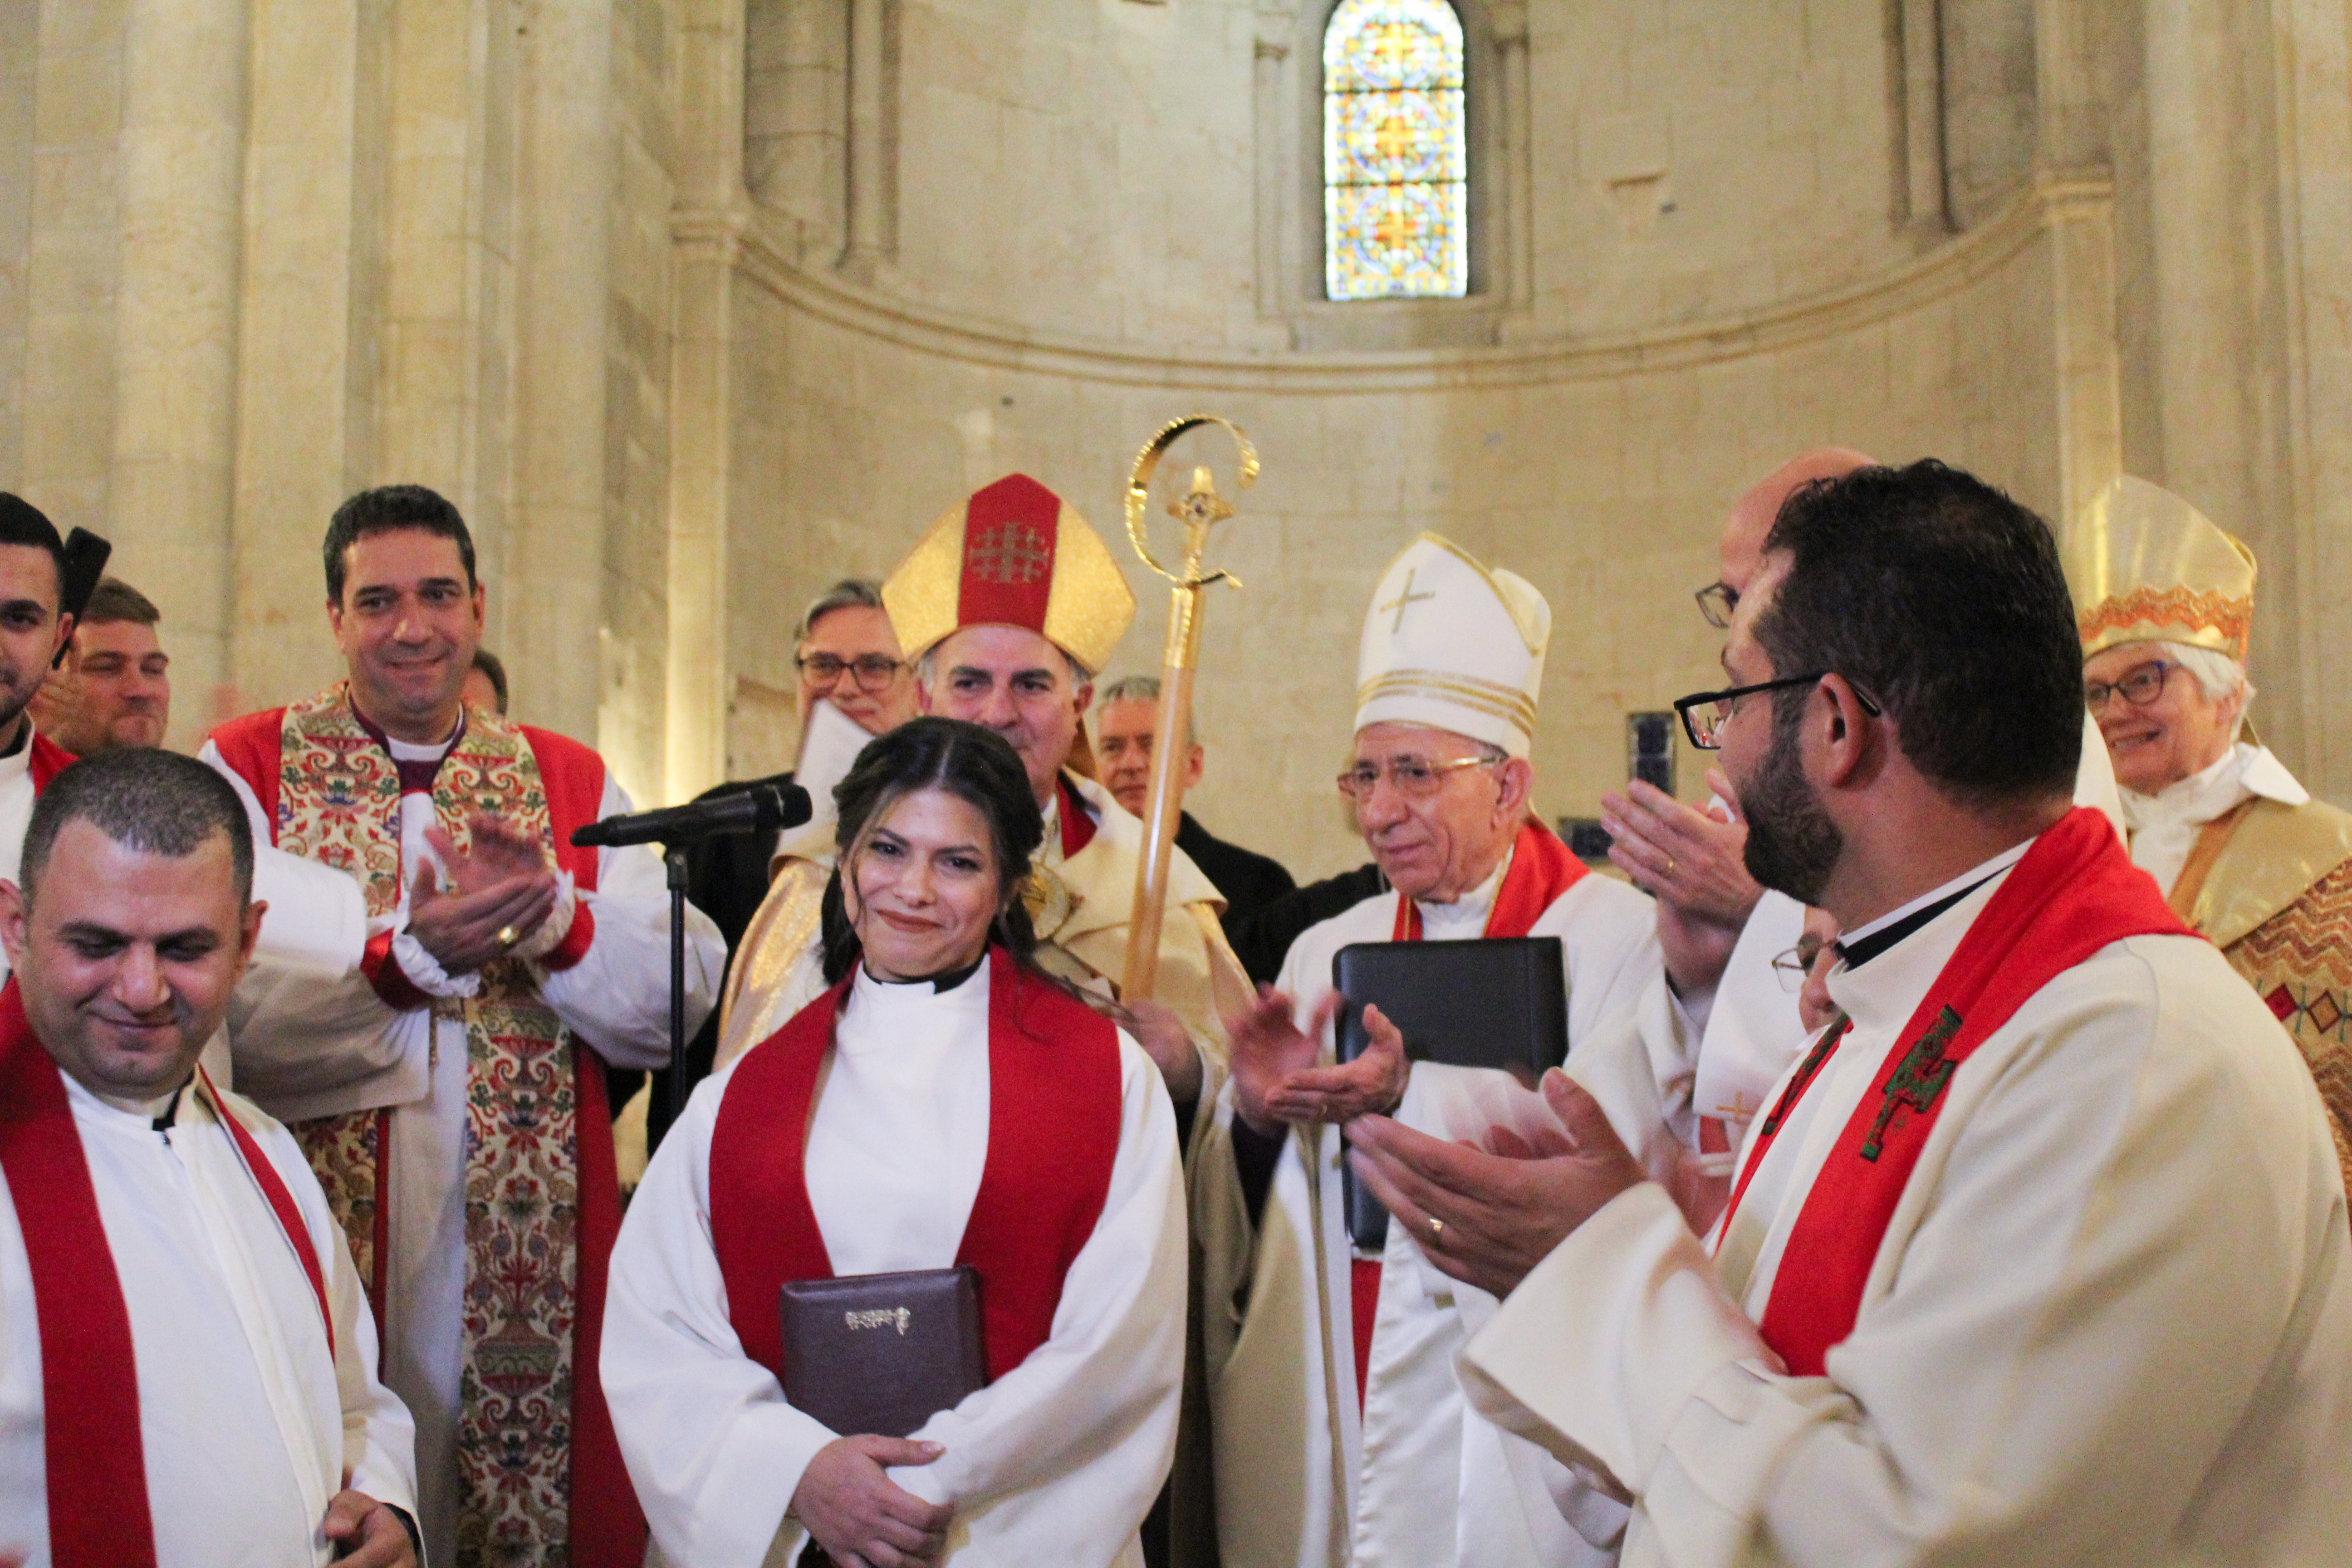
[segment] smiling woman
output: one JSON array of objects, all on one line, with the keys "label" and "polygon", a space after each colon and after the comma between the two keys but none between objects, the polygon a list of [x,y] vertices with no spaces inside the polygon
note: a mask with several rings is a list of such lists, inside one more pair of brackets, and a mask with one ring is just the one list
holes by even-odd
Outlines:
[{"label": "smiling woman", "polygon": [[[772,1561],[811,1538],[837,1562],[1053,1561],[1140,1564],[1138,1529],[1170,1465],[1182,1348],[1185,1237],[1173,1121],[1158,1072],[1135,1041],[1032,964],[1034,940],[1019,895],[1045,828],[1021,758],[1003,737],[972,723],[923,717],[872,742],[838,789],[837,865],[823,907],[826,994],[702,1086],[647,1169],[614,1252],[603,1363],[616,1428],[661,1551],[668,1562]],[[795,1282],[950,1268],[976,1271],[987,1383],[918,1426],[833,1427],[793,1405],[786,1392],[807,1369],[786,1367],[778,1292]]]}]

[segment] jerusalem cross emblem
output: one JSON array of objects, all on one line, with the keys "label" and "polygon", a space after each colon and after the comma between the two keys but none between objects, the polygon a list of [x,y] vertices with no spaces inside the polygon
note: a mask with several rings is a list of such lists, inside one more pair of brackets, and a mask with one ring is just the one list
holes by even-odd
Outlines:
[{"label": "jerusalem cross emblem", "polygon": [[982,581],[1001,584],[1029,584],[1044,576],[1052,565],[1049,542],[1043,531],[1024,523],[1006,521],[982,533],[972,541],[968,555],[971,571]]},{"label": "jerusalem cross emblem", "polygon": [[1883,1105],[1857,1152],[1862,1159],[1875,1163],[1882,1150],[1885,1138],[1902,1125],[1900,1116],[1906,1109],[1924,1114],[1933,1109],[1958,1064],[1942,1054],[1963,1021],[1950,1006],[1944,1007],[1932,1026],[1909,1047],[1882,1088]]}]

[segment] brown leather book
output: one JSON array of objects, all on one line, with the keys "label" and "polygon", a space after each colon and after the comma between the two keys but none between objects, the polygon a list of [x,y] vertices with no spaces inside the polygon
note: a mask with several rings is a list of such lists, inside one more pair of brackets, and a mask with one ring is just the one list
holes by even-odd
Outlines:
[{"label": "brown leather book", "polygon": [[788,1282],[781,1289],[786,1400],[837,1434],[905,1436],[987,1383],[976,1271],[968,1266],[947,1268]]}]

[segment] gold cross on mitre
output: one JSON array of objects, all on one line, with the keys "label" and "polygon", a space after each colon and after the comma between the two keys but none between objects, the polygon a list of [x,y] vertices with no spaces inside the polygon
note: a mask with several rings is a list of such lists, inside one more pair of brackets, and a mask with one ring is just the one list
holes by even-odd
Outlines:
[{"label": "gold cross on mitre", "polygon": [[1391,626],[1392,635],[1401,633],[1402,620],[1412,604],[1434,599],[1437,595],[1433,591],[1417,594],[1412,592],[1412,585],[1417,568],[1409,568],[1407,579],[1398,598],[1375,607],[1378,613],[1384,613],[1391,609],[1396,610],[1396,617]]}]

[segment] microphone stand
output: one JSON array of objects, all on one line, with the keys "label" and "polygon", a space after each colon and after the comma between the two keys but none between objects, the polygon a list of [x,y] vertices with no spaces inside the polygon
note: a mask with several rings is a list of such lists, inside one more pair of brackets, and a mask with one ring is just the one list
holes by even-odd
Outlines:
[{"label": "microphone stand", "polygon": [[664,854],[669,899],[669,1000],[670,1068],[666,1097],[667,1111],[666,1127],[674,1127],[681,1117],[687,1092],[687,1044],[685,987],[686,942],[684,926],[688,879],[687,850],[684,843],[665,844]]}]

